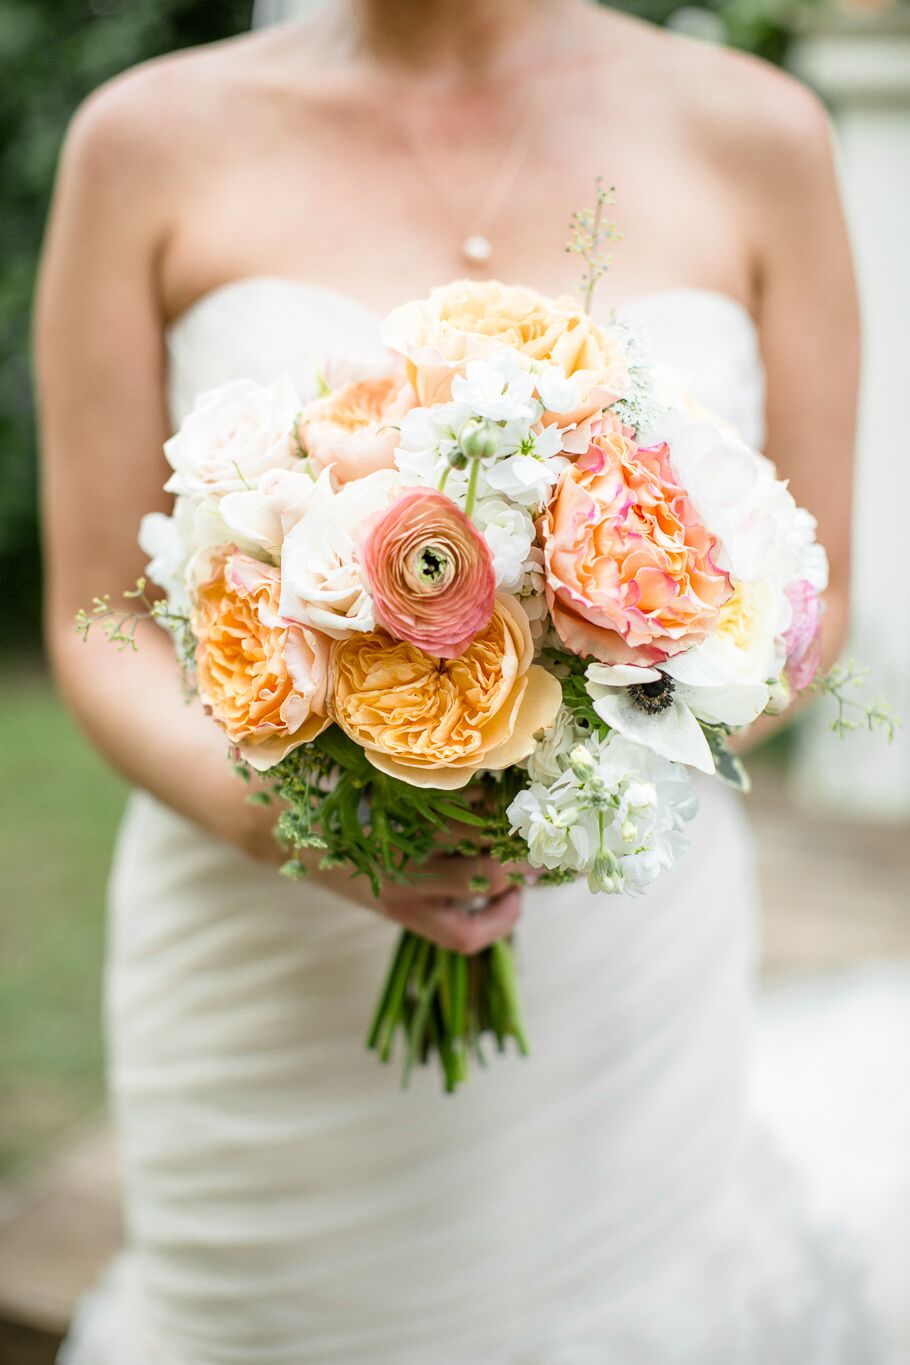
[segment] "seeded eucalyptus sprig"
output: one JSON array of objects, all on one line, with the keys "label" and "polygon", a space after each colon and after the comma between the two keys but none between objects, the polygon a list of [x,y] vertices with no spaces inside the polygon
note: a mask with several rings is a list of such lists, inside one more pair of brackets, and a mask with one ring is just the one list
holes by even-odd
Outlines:
[{"label": "seeded eucalyptus sprig", "polygon": [[603,250],[608,244],[622,240],[617,224],[605,217],[604,209],[614,202],[615,192],[613,187],[604,189],[602,177],[598,176],[595,181],[595,203],[593,209],[585,209],[573,213],[570,222],[570,237],[564,250],[582,257],[583,268],[580,280],[580,289],[586,311],[590,311],[596,286],[611,264],[612,256]]}]

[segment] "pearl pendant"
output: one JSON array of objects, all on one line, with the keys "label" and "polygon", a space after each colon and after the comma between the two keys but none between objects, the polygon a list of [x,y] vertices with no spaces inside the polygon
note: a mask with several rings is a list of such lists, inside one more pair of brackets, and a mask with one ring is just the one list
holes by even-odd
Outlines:
[{"label": "pearl pendant", "polygon": [[462,251],[465,258],[471,265],[481,265],[487,262],[492,254],[492,244],[486,236],[478,233],[469,235],[462,244]]}]

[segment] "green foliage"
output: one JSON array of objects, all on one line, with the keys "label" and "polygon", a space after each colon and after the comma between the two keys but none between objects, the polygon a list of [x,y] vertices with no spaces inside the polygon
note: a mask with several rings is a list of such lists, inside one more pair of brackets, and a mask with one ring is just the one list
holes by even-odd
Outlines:
[{"label": "green foliage", "polygon": [[[311,744],[301,746],[268,773],[281,809],[276,826],[277,839],[299,854],[313,849],[321,854],[320,866],[345,868],[368,879],[375,895],[384,881],[417,880],[421,866],[435,852],[444,851],[472,857],[491,850],[494,856],[526,853],[526,847],[509,836],[506,809],[521,783],[521,775],[476,777],[462,793],[413,786],[382,773],[371,764],[362,750],[333,724]],[[299,857],[286,868],[287,875],[306,875]]]},{"label": "green foliage", "polygon": [[5,614],[3,629],[23,643],[23,631],[37,637],[39,614],[39,561],[36,508],[35,437],[29,373],[29,320],[39,246],[60,146],[67,125],[78,104],[98,85],[134,64],[171,50],[229,36],[249,25],[252,0],[0,0],[0,183],[4,189],[0,219],[0,555],[0,576],[9,600],[17,603],[18,612]]}]

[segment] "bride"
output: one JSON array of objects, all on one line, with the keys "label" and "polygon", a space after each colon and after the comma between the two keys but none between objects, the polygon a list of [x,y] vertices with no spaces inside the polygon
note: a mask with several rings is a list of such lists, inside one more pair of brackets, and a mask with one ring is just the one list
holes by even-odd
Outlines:
[{"label": "bride", "polygon": [[[391,887],[378,901],[342,874],[316,871],[303,885],[279,878],[269,812],[247,803],[214,727],[182,697],[168,640],[149,629],[136,657],[76,639],[72,617],[93,595],[143,572],[136,525],[162,499],[162,443],[200,390],[244,374],[265,381],[289,370],[307,397],[340,356],[368,365],[382,358],[378,320],[390,306],[459,274],[524,281],[554,294],[573,288],[573,258],[561,253],[569,212],[587,203],[598,172],[615,184],[624,237],[603,294],[648,334],[654,359],[683,369],[693,392],[771,453],[801,502],[817,510],[833,566],[825,649],[834,655],[843,629],[857,349],[856,306],[825,115],[807,91],[761,62],[665,33],[582,0],[342,0],[294,23],[150,63],[102,88],[76,116],[63,157],[39,293],[37,340],[45,449],[50,641],[61,688],[94,742],[136,788],[119,840],[112,882],[107,1001],[111,1090],[121,1140],[127,1250],[79,1323],[65,1355],[70,1365],[732,1365],[854,1365],[879,1358],[848,1274],[825,1239],[803,1224],[786,1176],[747,1126],[743,1100],[755,947],[755,884],[749,840],[735,800],[717,784],[705,787],[688,859],[645,898],[594,903],[579,884],[518,894],[496,872],[485,912],[464,913],[471,867],[437,858],[431,890]],[[468,952],[516,930],[533,1055],[480,1073],[453,1102],[423,1073],[407,1095],[363,1047],[364,1015],[377,991],[397,925]]]}]

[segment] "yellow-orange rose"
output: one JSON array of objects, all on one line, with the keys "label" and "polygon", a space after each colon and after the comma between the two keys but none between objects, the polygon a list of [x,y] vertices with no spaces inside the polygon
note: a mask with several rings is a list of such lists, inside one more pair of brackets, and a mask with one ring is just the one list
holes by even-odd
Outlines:
[{"label": "yellow-orange rose", "polygon": [[[531,360],[560,367],[567,378],[576,380],[581,400],[596,390],[595,406],[602,407],[620,397],[628,386],[628,371],[620,346],[570,298],[551,299],[525,286],[508,286],[496,281],[477,282],[462,280],[433,290],[427,299],[412,302],[393,311],[383,324],[382,337],[389,347],[405,357],[409,376],[422,405],[449,400],[452,380],[472,358],[485,358],[505,346],[513,348]],[[559,416],[560,423],[583,420],[594,408],[582,400],[578,411]]]},{"label": "yellow-orange rose", "polygon": [[205,566],[193,594],[192,627],[197,643],[195,662],[198,688],[203,702],[248,763],[260,772],[271,768],[298,745],[311,741],[330,723],[326,713],[329,641],[316,632],[287,622],[278,613],[280,580],[278,570],[234,550],[214,554]]},{"label": "yellow-orange rose", "polygon": [[459,658],[441,660],[380,630],[336,643],[332,654],[331,713],[339,725],[362,748],[376,768],[413,785],[452,789],[462,787],[480,768],[499,770],[522,760],[533,750],[535,733],[551,725],[561,702],[561,684],[544,669],[532,664],[533,648],[526,612],[514,598],[498,595],[490,623]]},{"label": "yellow-orange rose", "polygon": [[299,435],[317,473],[331,464],[336,481],[343,484],[381,469],[394,467],[394,452],[399,439],[398,425],[406,412],[415,405],[415,393],[399,374],[350,383],[304,407],[298,420]]}]

